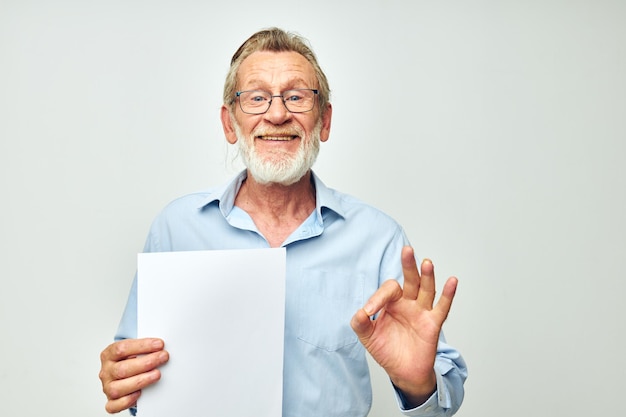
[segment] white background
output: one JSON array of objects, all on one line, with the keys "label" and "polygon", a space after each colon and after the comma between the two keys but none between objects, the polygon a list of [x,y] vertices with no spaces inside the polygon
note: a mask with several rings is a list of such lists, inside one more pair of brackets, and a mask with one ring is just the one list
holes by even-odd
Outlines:
[{"label": "white background", "polygon": [[[453,273],[460,278],[458,296],[445,330],[450,342],[463,352],[470,369],[465,403],[459,415],[465,417],[609,416],[620,415],[624,388],[624,260],[626,253],[626,23],[626,1],[556,1],[262,1],[58,1],[0,0],[0,416],[105,416],[99,378],[99,352],[112,340],[149,225],[161,207],[176,196],[225,181],[240,169],[225,145],[218,117],[223,81],[232,52],[255,30],[274,25],[299,32],[310,40],[331,83],[334,118],[330,141],[323,144],[316,170],[328,185],[354,195],[388,212],[403,224],[420,257],[433,258],[441,281]],[[397,416],[386,377],[374,370],[375,402],[371,416]]]}]

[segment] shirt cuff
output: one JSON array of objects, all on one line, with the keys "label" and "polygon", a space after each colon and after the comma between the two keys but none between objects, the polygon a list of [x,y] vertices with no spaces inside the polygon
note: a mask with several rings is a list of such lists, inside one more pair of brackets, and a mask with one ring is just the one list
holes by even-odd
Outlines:
[{"label": "shirt cuff", "polygon": [[403,395],[398,389],[394,387],[395,392],[398,405],[402,413],[407,416],[417,416],[424,417],[437,416],[438,402],[437,391],[432,394],[426,402],[417,407],[410,409],[405,409],[405,400]]},{"label": "shirt cuff", "polygon": [[394,390],[397,402],[401,412],[406,416],[417,417],[436,417],[444,415],[446,409],[451,407],[450,399],[443,377],[439,372],[435,372],[437,383],[436,391],[431,395],[427,401],[417,407],[409,409],[405,408],[406,401],[403,394],[394,386]]}]

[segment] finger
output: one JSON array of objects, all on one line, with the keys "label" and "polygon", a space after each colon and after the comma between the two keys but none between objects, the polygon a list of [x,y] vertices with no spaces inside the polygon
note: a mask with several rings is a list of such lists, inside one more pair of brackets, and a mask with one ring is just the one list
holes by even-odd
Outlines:
[{"label": "finger", "polygon": [[169,353],[164,350],[162,351],[156,352],[117,362],[110,365],[110,372],[111,380],[121,380],[145,373],[151,371],[164,364],[169,360]]},{"label": "finger", "polygon": [[420,276],[414,254],[413,248],[409,246],[406,246],[402,248],[401,259],[404,279],[403,290],[403,297],[407,299],[414,300],[417,298],[420,285]]},{"label": "finger", "polygon": [[396,301],[402,297],[402,289],[396,280],[391,279],[384,282],[366,303],[363,309],[366,315],[371,316],[379,312],[384,306],[390,302]]},{"label": "finger", "polygon": [[423,259],[421,266],[421,277],[419,291],[417,297],[418,306],[428,310],[432,309],[436,291],[434,272],[434,267],[432,263],[429,259]]},{"label": "finger", "polygon": [[434,309],[439,317],[441,324],[445,321],[449,313],[456,291],[458,284],[458,279],[455,277],[450,277],[444,286],[442,294]]},{"label": "finger", "polygon": [[101,354],[101,360],[104,364],[105,361],[112,361],[116,362],[127,358],[159,351],[164,349],[164,341],[157,338],[145,338],[143,339],[127,339],[115,342],[108,346]]},{"label": "finger", "polygon": [[374,331],[374,325],[370,319],[369,315],[363,309],[359,309],[352,318],[351,323],[350,323],[353,330],[358,337],[364,344]]},{"label": "finger", "polygon": [[128,396],[154,383],[160,379],[162,373],[157,369],[153,369],[153,370],[127,378],[112,381],[103,388],[108,400],[118,400]]},{"label": "finger", "polygon": [[121,398],[112,400],[108,400],[104,407],[106,411],[111,414],[118,413],[131,407],[135,405],[137,401],[141,394],[141,391],[138,391]]}]

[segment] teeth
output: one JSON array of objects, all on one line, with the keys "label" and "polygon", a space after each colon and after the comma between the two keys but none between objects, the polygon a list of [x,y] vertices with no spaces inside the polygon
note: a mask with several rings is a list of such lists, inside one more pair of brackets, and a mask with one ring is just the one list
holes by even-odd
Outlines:
[{"label": "teeth", "polygon": [[263,140],[276,141],[287,141],[296,138],[296,136],[259,136],[259,138]]}]

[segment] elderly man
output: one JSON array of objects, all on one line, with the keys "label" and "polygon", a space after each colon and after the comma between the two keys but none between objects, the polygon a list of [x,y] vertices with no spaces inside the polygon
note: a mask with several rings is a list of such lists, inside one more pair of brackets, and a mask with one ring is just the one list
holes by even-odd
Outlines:
[{"label": "elderly man", "polygon": [[[221,119],[227,142],[237,145],[247,169],[225,186],[180,198],[168,205],[153,223],[145,246],[145,252],[284,247],[287,253],[284,358],[283,417],[366,416],[371,406],[371,390],[365,350],[385,369],[394,387],[401,412],[414,416],[446,416],[454,414],[462,402],[466,367],[459,353],[444,342],[441,330],[456,291],[457,278],[449,278],[436,304],[433,265],[428,259],[422,262],[419,271],[412,251],[401,227],[387,215],[351,197],[326,187],[311,170],[321,143],[329,139],[332,111],[327,80],[308,44],[299,37],[275,28],[253,34],[233,56],[225,85]],[[134,407],[142,389],[160,379],[159,367],[170,359],[161,339],[136,339],[136,285],[133,285],[116,340],[102,352],[100,378],[107,398],[106,409],[111,413]]]}]

